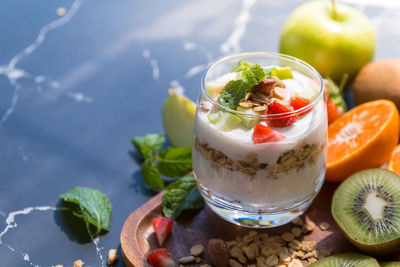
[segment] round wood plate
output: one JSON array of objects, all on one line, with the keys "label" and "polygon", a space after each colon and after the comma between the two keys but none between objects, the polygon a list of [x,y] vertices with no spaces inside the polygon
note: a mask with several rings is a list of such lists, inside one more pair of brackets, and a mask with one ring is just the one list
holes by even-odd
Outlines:
[{"label": "round wood plate", "polygon": [[[233,240],[238,236],[244,236],[250,229],[234,225],[221,219],[206,206],[202,210],[195,212],[183,212],[175,223],[172,233],[164,245],[176,262],[181,257],[189,255],[189,251],[192,246],[199,244],[203,244],[206,249],[208,240],[212,238],[221,238],[226,241]],[[125,264],[129,267],[137,267],[150,266],[146,260],[146,256],[153,250],[159,247],[152,227],[152,219],[161,216],[161,204],[163,192],[161,192],[147,202],[131,214],[124,224],[121,234],[121,243],[122,253]],[[316,223],[317,227],[311,234],[304,237],[304,240],[314,240],[318,242],[317,249],[319,250],[332,248],[335,253],[358,251],[345,237],[332,218],[330,211],[332,195],[338,185],[330,183],[325,183],[321,191],[303,217],[307,220],[311,220]],[[260,232],[267,232],[271,234],[281,234],[291,229],[292,225],[288,224],[280,227],[268,229],[256,230]],[[323,222],[327,222],[331,225],[326,231],[322,231],[318,226]],[[400,255],[393,255],[379,260],[400,260]],[[211,263],[206,252],[203,255],[201,264]]]}]

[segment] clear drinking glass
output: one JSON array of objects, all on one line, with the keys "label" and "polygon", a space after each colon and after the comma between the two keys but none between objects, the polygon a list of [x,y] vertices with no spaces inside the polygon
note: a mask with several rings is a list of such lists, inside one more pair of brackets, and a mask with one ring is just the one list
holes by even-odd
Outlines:
[{"label": "clear drinking glass", "polygon": [[[307,63],[296,58],[282,54],[262,52],[238,54],[224,58],[212,65],[202,79],[201,91],[198,99],[194,131],[193,162],[194,173],[201,193],[209,207],[222,218],[233,223],[250,227],[273,227],[287,223],[303,213],[309,206],[324,182],[327,136],[327,116],[323,80],[317,71]],[[230,72],[240,60],[258,64],[264,68],[271,66],[291,68],[294,78],[283,81],[288,88],[311,99],[305,107],[290,112],[278,114],[248,114],[248,112],[233,110],[221,105],[216,96],[218,91],[233,77],[238,76]],[[273,122],[292,117],[299,118],[292,125],[285,127],[269,127],[285,136],[284,140],[254,144],[252,140],[254,125],[260,122],[276,126]]]}]

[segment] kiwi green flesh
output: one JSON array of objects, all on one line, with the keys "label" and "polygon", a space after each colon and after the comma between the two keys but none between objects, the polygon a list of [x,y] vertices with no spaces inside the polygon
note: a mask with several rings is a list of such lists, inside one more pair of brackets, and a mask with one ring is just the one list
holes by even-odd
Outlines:
[{"label": "kiwi green flesh", "polygon": [[383,267],[400,267],[400,263],[399,261],[397,262],[384,262],[380,263],[380,266]]},{"label": "kiwi green flesh", "polygon": [[379,265],[377,261],[373,258],[372,257],[356,253],[346,253],[344,254],[339,254],[327,257],[312,264],[308,266],[311,267],[379,267]]},{"label": "kiwi green flesh", "polygon": [[382,169],[371,169],[359,172],[346,179],[338,188],[334,194],[332,204],[332,214],[335,220],[346,235],[355,244],[376,246],[396,240],[400,238],[400,177],[392,172]]}]

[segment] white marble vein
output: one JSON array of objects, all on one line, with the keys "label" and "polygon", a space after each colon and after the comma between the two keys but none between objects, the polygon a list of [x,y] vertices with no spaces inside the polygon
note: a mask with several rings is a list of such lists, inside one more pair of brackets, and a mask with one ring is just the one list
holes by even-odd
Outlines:
[{"label": "white marble vein", "polygon": [[191,42],[185,42],[183,45],[183,49],[186,51],[197,51],[201,53],[206,58],[207,62],[206,64],[201,64],[193,66],[188,70],[184,76],[185,79],[189,79],[195,75],[202,72],[206,70],[212,65],[213,61],[213,56],[212,52],[208,50],[206,46],[199,45],[195,43]]},{"label": "white marble vein", "polygon": [[[21,210],[14,211],[9,213],[6,217],[5,221],[6,225],[4,229],[0,232],[0,245],[3,245],[13,252],[17,252],[15,248],[8,244],[4,243],[3,239],[4,235],[6,235],[10,229],[13,229],[18,227],[18,225],[15,220],[15,217],[18,216],[23,215],[27,215],[34,211],[47,211],[51,210],[53,211],[58,209],[56,207],[46,206],[37,206],[35,207],[28,207]],[[31,266],[40,267],[40,265],[35,264],[30,261],[30,257],[28,253],[24,252],[19,252],[17,253],[21,254],[23,260],[27,261]]]},{"label": "white marble vein", "polygon": [[101,264],[102,267],[105,266],[105,262],[103,257],[101,253],[101,252],[104,248],[105,247],[100,247],[100,240],[97,236],[96,238],[92,238],[92,243],[94,244],[96,251],[97,254],[100,260]]},{"label": "white marble vein", "polygon": [[170,85],[173,89],[174,87],[175,92],[180,95],[184,95],[185,91],[185,88],[180,84],[178,80],[172,80],[170,83]]},{"label": "white marble vein", "polygon": [[151,65],[153,77],[154,80],[159,80],[160,76],[160,73],[158,63],[156,59],[152,57],[152,56],[149,49],[144,49],[142,52],[143,57],[148,60],[149,60],[150,65]]},{"label": "white marble vein", "polygon": [[67,92],[69,93],[66,95],[76,101],[75,102],[79,103],[83,102],[87,103],[91,103],[93,102],[93,98],[86,96],[82,93],[78,92]]},{"label": "white marble vein", "polygon": [[71,7],[66,15],[47,24],[41,28],[37,36],[35,41],[20,52],[11,59],[8,65],[4,65],[0,66],[0,75],[5,75],[8,79],[10,83],[13,87],[13,94],[10,105],[3,115],[1,116],[0,123],[0,129],[12,114],[15,110],[18,101],[21,88],[16,82],[22,78],[28,78],[32,76],[25,70],[17,68],[16,65],[25,57],[30,55],[40,47],[45,40],[48,33],[64,25],[70,21],[76,13],[81,5],[83,0],[75,0],[71,6]]},{"label": "white marble vein", "polygon": [[241,50],[240,42],[246,32],[247,24],[250,20],[250,10],[252,6],[256,3],[256,0],[244,0],[242,4],[241,10],[239,14],[235,19],[233,23],[233,30],[232,32],[225,42],[221,43],[220,50],[223,54],[228,54],[239,53]]}]

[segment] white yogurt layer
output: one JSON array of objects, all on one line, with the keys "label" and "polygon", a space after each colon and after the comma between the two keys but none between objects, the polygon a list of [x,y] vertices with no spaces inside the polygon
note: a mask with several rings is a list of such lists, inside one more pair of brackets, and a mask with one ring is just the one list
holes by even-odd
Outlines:
[{"label": "white yogurt layer", "polygon": [[[275,178],[269,177],[268,172],[264,170],[258,171],[254,177],[240,171],[232,171],[222,167],[215,169],[212,161],[205,159],[194,147],[193,152],[193,164],[195,172],[200,184],[219,196],[223,196],[227,200],[236,200],[254,206],[287,206],[294,202],[298,202],[309,196],[314,190],[325,170],[325,155],[324,148],[312,164],[307,164],[302,168],[280,173]],[[322,148],[326,141],[327,127],[326,108],[322,97],[309,113],[299,117],[295,123],[288,127],[273,127],[287,138],[278,142],[270,142],[258,144],[253,144],[252,139],[253,129],[248,130],[242,127],[237,128],[230,131],[222,131],[214,124],[210,123],[207,117],[208,113],[200,110],[196,114],[195,131],[196,137],[201,144],[207,144],[212,148],[225,154],[231,160],[245,160],[248,153],[256,153],[258,162],[270,165],[276,164],[282,154],[300,145],[309,144]],[[285,87],[293,94],[300,92],[307,86],[314,84],[311,80],[298,72],[292,71],[295,78],[284,80]],[[236,77],[236,73],[229,73],[214,81],[222,86]]]}]

